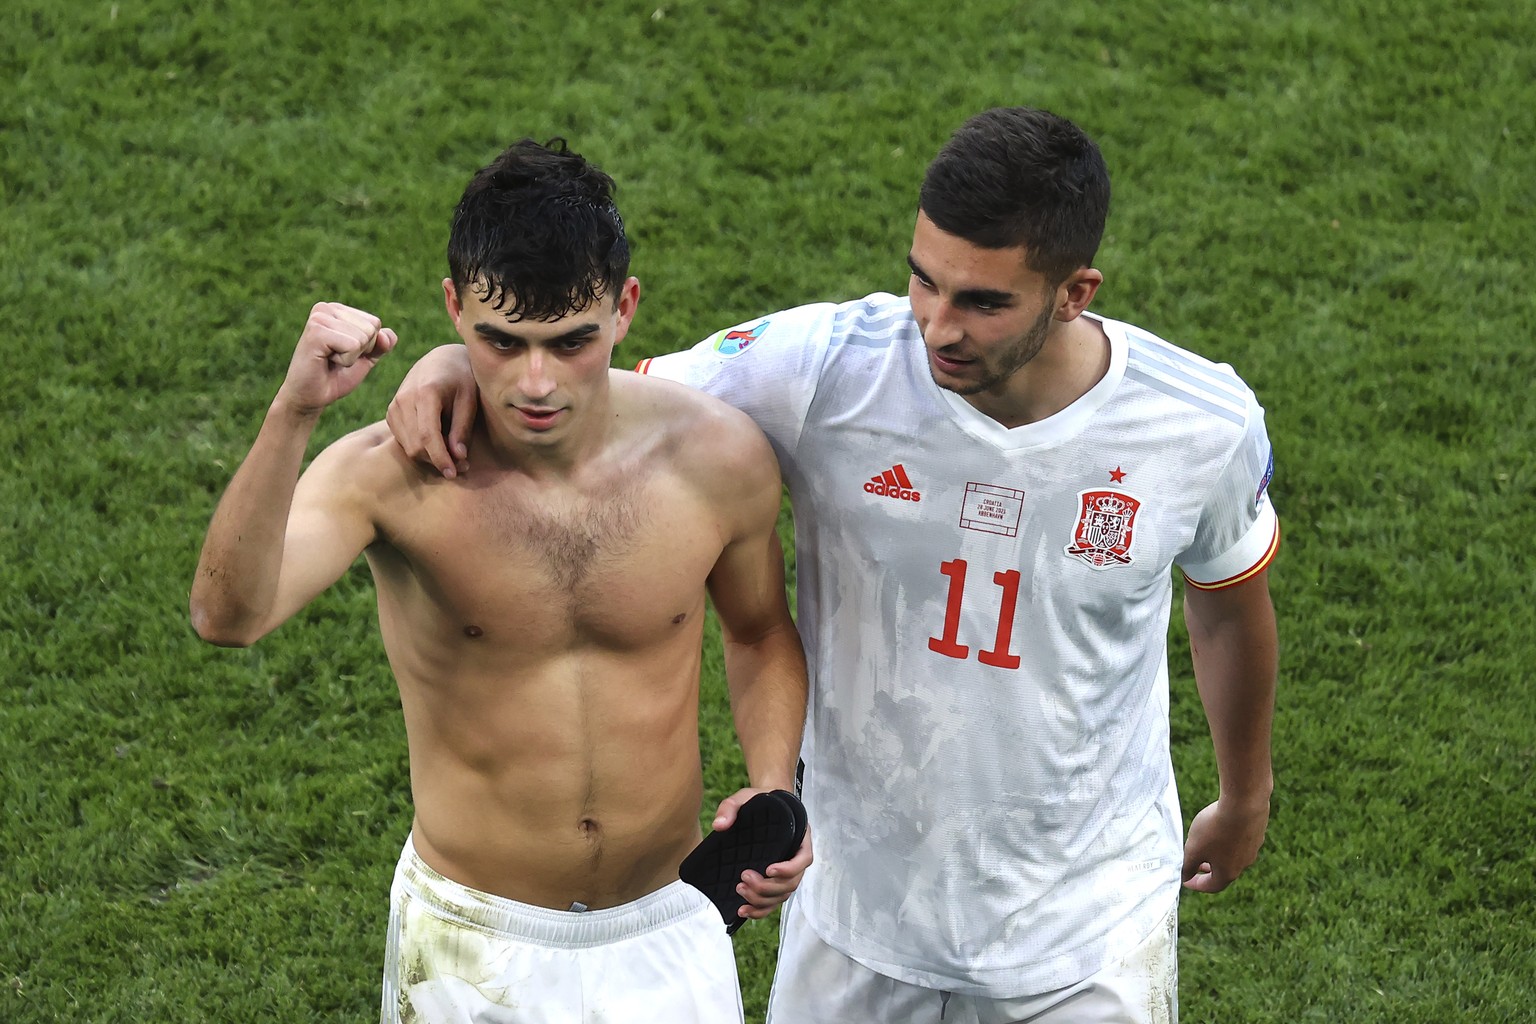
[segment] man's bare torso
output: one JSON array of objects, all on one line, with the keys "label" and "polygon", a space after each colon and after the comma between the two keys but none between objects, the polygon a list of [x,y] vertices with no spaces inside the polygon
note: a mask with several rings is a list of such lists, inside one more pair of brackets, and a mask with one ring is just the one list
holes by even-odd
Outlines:
[{"label": "man's bare torso", "polygon": [[415,847],[430,866],[461,884],[536,905],[565,909],[575,901],[596,908],[628,902],[675,879],[677,866],[698,838],[701,789],[697,728],[699,654],[705,605],[703,582],[724,546],[727,527],[715,502],[699,487],[687,435],[690,417],[656,413],[647,401],[633,401],[629,381],[614,390],[621,426],[603,453],[568,476],[540,479],[482,457],[462,480],[439,480],[404,458],[380,423],[354,436],[367,480],[377,481],[378,539],[366,552],[378,587],[381,632],[400,689],[410,751]]}]

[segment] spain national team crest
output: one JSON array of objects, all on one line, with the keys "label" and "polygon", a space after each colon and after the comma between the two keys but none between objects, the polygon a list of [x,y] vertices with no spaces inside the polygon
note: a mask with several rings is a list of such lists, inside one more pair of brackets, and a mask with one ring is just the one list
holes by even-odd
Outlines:
[{"label": "spain national team crest", "polygon": [[1139,500],[1123,492],[1108,490],[1089,490],[1080,492],[1080,509],[1073,542],[1065,548],[1067,554],[1081,559],[1092,568],[1101,570],[1129,564],[1133,561],[1130,551],[1133,540],[1136,516],[1141,504]]}]

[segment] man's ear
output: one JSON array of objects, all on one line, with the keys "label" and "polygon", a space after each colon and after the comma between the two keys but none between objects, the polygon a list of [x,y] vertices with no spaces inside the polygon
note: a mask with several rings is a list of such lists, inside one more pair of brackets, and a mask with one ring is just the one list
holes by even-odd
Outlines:
[{"label": "man's ear", "polygon": [[462,314],[462,308],[456,288],[451,278],[444,278],[442,282],[446,309],[457,330]]},{"label": "man's ear", "polygon": [[631,276],[622,285],[615,302],[617,318],[615,340],[615,346],[626,336],[637,309],[641,293],[640,283],[636,277]]},{"label": "man's ear", "polygon": [[1056,299],[1055,320],[1069,322],[1075,319],[1088,307],[1103,279],[1102,273],[1092,267],[1081,267],[1070,274],[1056,289]]}]

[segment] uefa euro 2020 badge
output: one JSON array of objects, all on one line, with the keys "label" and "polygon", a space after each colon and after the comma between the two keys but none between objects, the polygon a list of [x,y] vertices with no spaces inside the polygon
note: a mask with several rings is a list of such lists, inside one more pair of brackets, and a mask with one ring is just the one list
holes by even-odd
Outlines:
[{"label": "uefa euro 2020 badge", "polygon": [[746,350],[761,337],[769,325],[770,320],[763,320],[749,330],[738,328],[719,332],[715,337],[713,347],[722,357],[731,357],[739,355]]}]

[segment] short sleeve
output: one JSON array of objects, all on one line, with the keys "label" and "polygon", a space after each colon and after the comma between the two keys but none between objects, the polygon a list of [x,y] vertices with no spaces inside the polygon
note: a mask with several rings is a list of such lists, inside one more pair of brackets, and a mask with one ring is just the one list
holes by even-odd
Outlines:
[{"label": "short sleeve", "polygon": [[1200,589],[1218,589],[1239,584],[1267,568],[1278,550],[1280,534],[1278,518],[1267,493],[1274,467],[1273,451],[1264,424],[1264,411],[1250,395],[1246,429],[1208,497],[1190,547],[1176,560],[1190,585]]},{"label": "short sleeve", "polygon": [[674,380],[697,388],[747,413],[769,437],[781,459],[797,447],[830,345],[837,306],[825,303],[793,308],[719,331],[687,350],[644,360],[636,367],[637,372]]}]

